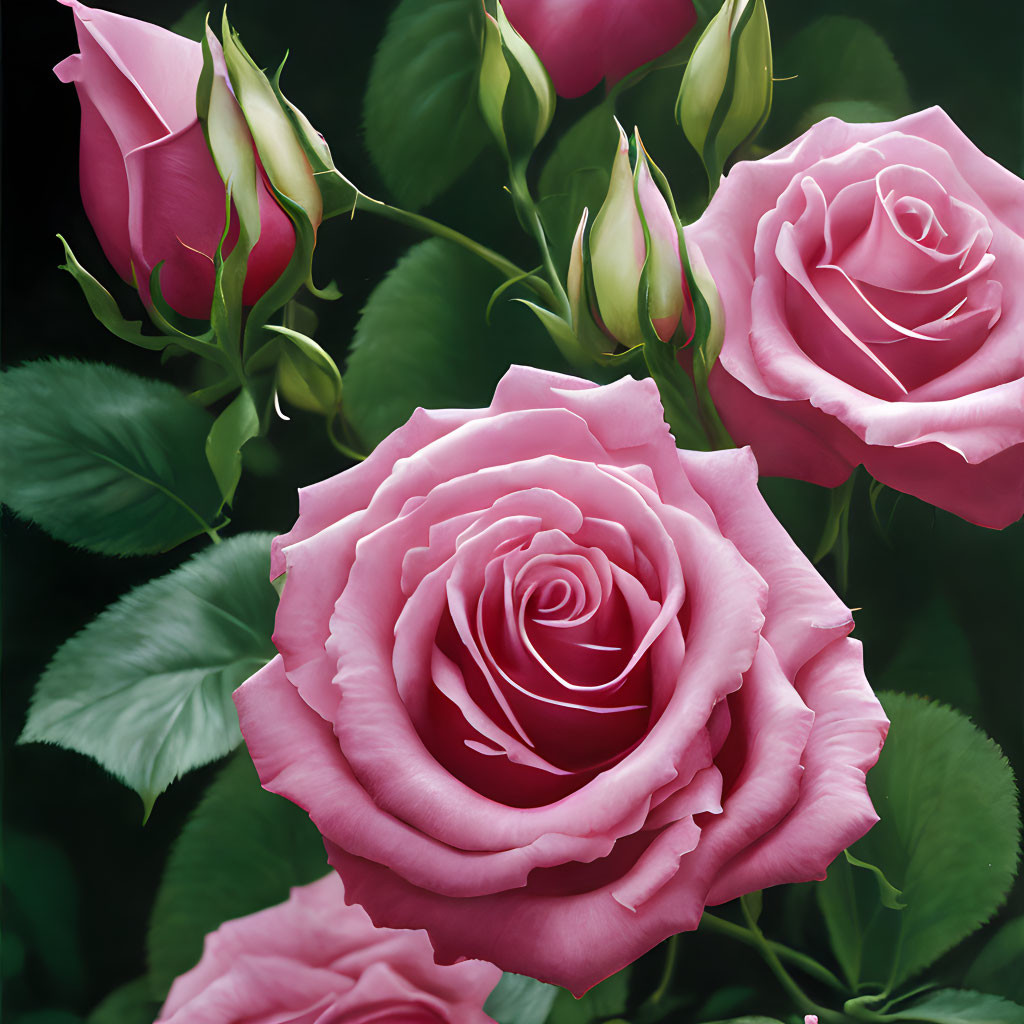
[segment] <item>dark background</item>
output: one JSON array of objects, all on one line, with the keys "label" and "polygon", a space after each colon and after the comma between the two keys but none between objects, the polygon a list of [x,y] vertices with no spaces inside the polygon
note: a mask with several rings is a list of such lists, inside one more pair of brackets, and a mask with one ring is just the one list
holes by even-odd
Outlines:
[{"label": "dark background", "polygon": [[[58,645],[129,588],[172,568],[203,543],[193,542],[163,556],[116,560],[70,549],[5,512],[2,522],[3,682],[2,692],[3,808],[5,854],[4,999],[12,1022],[74,1021],[116,986],[143,973],[145,925],[164,858],[213,769],[195,772],[163,794],[145,828],[140,800],[87,758],[48,746],[16,747],[33,684]],[[57,268],[63,257],[55,233],[66,235],[82,263],[108,285],[131,316],[138,303],[107,266],[82,211],[77,189],[78,106],[73,87],[60,85],[49,69],[77,48],[71,11],[50,0],[21,0],[3,9],[3,151],[2,324],[4,365],[52,355],[111,362],[139,373],[189,382],[185,360],[162,372],[157,357],[114,339],[93,321],[75,282]],[[933,593],[943,594],[967,640],[977,693],[938,694],[963,706],[1001,743],[1020,773],[1024,770],[1024,531],[1020,525],[996,535],[906,499],[898,502],[887,538],[872,524],[863,485],[854,503],[849,604],[860,607],[857,635],[865,639],[869,678],[881,677],[914,617]],[[817,14],[844,13],[865,19],[886,39],[907,75],[914,108],[940,103],[982,149],[1019,174],[1024,170],[1022,93],[1024,40],[1019,5],[1009,0],[980,5],[882,0],[820,0],[816,3],[768,0],[777,45]],[[393,4],[309,1],[234,0],[230,16],[257,62],[273,67],[290,48],[285,90],[328,138],[338,167],[368,193],[388,198],[362,146],[361,105],[372,56]],[[414,237],[403,230],[361,217],[352,222],[339,218],[320,233],[317,278],[336,277],[345,297],[321,311],[320,341],[341,365],[359,310],[374,285]],[[294,489],[342,468],[337,455],[322,442],[318,426],[299,417],[277,427],[263,453],[274,479],[245,474],[236,501],[235,529],[287,530],[296,512]],[[530,258],[500,192],[503,175],[495,153],[487,153],[464,180],[429,211],[512,256]],[[803,546],[813,546],[824,499],[813,487],[769,484],[767,490]],[[111,1],[110,9],[172,27],[189,5],[168,0]],[[560,105],[558,124],[569,123],[598,99],[598,94]],[[728,962],[703,978],[728,982]],[[1024,911],[1019,884],[1012,905]]]}]

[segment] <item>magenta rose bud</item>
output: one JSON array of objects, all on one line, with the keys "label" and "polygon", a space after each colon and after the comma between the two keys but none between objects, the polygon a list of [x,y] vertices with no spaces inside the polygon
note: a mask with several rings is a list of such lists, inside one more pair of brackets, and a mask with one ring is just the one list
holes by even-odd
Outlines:
[{"label": "magenta rose bud", "polygon": [[195,968],[175,980],[156,1024],[308,1024],[331,1021],[365,1024],[383,1019],[418,1024],[494,1024],[481,1008],[502,974],[491,965],[472,960],[449,967],[435,964],[430,944],[423,932],[376,928],[359,906],[347,906],[341,881],[334,873],[310,885],[294,888],[286,902],[226,923],[206,937],[202,958]]},{"label": "magenta rose bud", "polygon": [[866,680],[850,612],[788,537],[758,494],[756,466],[750,450],[706,453],[676,450],[654,381],[626,378],[609,385],[513,366],[487,409],[418,411],[357,467],[300,491],[300,519],[272,548],[272,573],[287,573],[273,637],[280,655],[235,692],[241,728],[264,786],[307,809],[349,894],[379,926],[425,928],[441,964],[474,957],[582,993],[676,932],[696,928],[705,907],[772,884],[822,878],[830,861],[877,820],[866,791],[865,772],[876,760],[888,723]]},{"label": "magenta rose bud", "polygon": [[568,98],[584,95],[604,78],[609,88],[634,70],[675,47],[696,24],[697,16],[692,0],[503,0],[503,7],[510,22],[537,53],[551,77],[558,95]]},{"label": "magenta rose bud", "polygon": [[[137,286],[148,305],[150,274],[163,261],[159,279],[162,296],[179,314],[200,319],[209,319],[214,285],[214,256],[225,226],[225,191],[196,113],[196,90],[203,64],[202,45],[157,26],[108,12],[89,8],[74,0],[59,0],[73,9],[80,51],[64,60],[53,69],[62,82],[75,82],[81,106],[80,185],[84,208],[109,261],[124,280]],[[242,302],[252,305],[283,273],[294,251],[295,237],[291,221],[273,198],[261,171],[257,179],[261,231],[249,259]],[[225,255],[233,248],[239,232],[235,222],[225,244]]]},{"label": "magenta rose bud", "polygon": [[726,318],[721,353],[710,377],[710,392],[732,438],[753,448],[763,475],[793,477],[831,488],[842,483],[859,463],[878,481],[987,527],[1002,528],[1024,515],[1024,318],[1019,285],[1024,269],[1024,182],[979,151],[940,108],[932,108],[886,124],[848,124],[830,117],[773,156],[733,166],[703,216],[685,232],[688,245],[699,249],[719,291]]}]

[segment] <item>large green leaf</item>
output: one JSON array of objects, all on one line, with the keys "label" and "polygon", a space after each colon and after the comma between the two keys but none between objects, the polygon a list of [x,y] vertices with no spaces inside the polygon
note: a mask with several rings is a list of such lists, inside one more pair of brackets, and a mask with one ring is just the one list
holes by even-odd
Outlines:
[{"label": "large green leaf", "polygon": [[0,377],[0,498],[18,515],[31,519],[61,541],[108,554],[135,554],[165,550],[213,526],[222,501],[203,449],[213,418],[167,383],[136,377],[114,367],[60,359],[34,362],[8,371]]},{"label": "large green leaf", "polygon": [[539,981],[527,976],[506,972],[502,976],[497,985],[484,1004],[484,1012],[499,1024],[544,1024],[558,995],[562,991],[556,986]]},{"label": "large green leaf", "polygon": [[836,950],[853,984],[869,981],[883,983],[888,992],[939,957],[991,917],[1003,900],[1015,876],[1020,822],[1013,774],[997,745],[955,710],[917,697],[890,693],[881,698],[892,727],[877,766],[868,773],[868,788],[881,821],[851,849],[857,858],[879,868],[891,884],[902,891],[903,911],[878,910],[880,889],[868,871],[850,871],[857,889],[845,901],[822,899],[821,904],[833,938],[845,927],[838,917],[857,906],[856,931]]},{"label": "large green leaf", "polygon": [[148,812],[157,796],[180,774],[227,754],[241,739],[231,693],[275,654],[271,640],[278,597],[268,578],[271,534],[244,534],[203,550],[179,568],[124,595],[60,648],[38,684],[21,741],[51,742],[91,756],[141,795]]},{"label": "large green leaf", "polygon": [[518,304],[499,300],[492,310],[490,326],[484,319],[489,296],[502,280],[498,273],[472,255],[448,242],[429,240],[413,247],[371,294],[359,323],[344,380],[344,412],[365,444],[374,445],[407,420],[415,408],[476,407],[489,405],[496,384],[512,362],[567,370],[557,350],[530,313]]},{"label": "large green leaf", "polygon": [[1024,917],[1018,917],[1003,926],[982,950],[967,973],[965,983],[968,987],[996,994],[1020,1004],[1024,1005],[1024,972],[1021,968],[1024,963]]},{"label": "large green leaf", "polygon": [[775,74],[779,77],[774,90],[771,115],[765,134],[772,144],[783,144],[829,114],[853,121],[891,120],[910,112],[911,105],[904,76],[887,44],[870,26],[856,18],[830,14],[816,20],[792,38],[777,56],[774,64]]},{"label": "large green leaf", "polygon": [[415,208],[426,203],[448,188],[470,164],[490,137],[477,102],[477,83],[480,64],[483,8],[479,0],[402,0],[391,16],[371,69],[364,107],[367,148],[385,181],[405,207]]},{"label": "large green leaf", "polygon": [[951,989],[943,989],[928,994],[911,1006],[895,1011],[878,1014],[878,1020],[885,1021],[915,1022],[913,1024],[1024,1024],[1024,1007],[992,995],[971,991]]},{"label": "large green leaf", "polygon": [[148,953],[153,995],[162,1000],[174,979],[198,963],[205,935],[225,921],[248,915],[287,899],[290,887],[307,884],[326,874],[329,870],[321,838],[301,808],[263,790],[247,753],[243,749],[225,766],[190,818],[171,853],[157,895],[148,936]]}]

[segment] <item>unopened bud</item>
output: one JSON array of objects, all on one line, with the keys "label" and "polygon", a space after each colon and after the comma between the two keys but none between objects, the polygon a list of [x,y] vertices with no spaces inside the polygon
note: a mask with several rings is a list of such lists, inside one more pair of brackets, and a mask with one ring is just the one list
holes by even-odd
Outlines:
[{"label": "unopened bud", "polygon": [[754,138],[768,117],[772,94],[772,59],[768,19],[764,0],[727,0],[698,40],[685,70],[676,106],[676,116],[687,138],[703,160],[713,192],[730,157],[746,143]]},{"label": "unopened bud", "polygon": [[493,134],[510,159],[524,159],[529,157],[546,132],[554,115],[555,93],[550,77],[534,51],[509,22],[499,0],[495,18],[485,12],[483,52],[479,83],[479,103],[485,119]]}]

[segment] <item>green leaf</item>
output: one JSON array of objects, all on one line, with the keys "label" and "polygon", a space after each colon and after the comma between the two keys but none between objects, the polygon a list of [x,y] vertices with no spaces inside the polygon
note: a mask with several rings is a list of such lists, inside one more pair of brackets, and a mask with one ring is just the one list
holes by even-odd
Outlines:
[{"label": "green leaf", "polygon": [[965,983],[968,987],[996,994],[1024,1006],[1024,971],[1020,970],[1024,962],[1024,917],[1018,917],[1004,925],[985,946],[966,974]]},{"label": "green leaf", "polygon": [[66,262],[59,267],[69,272],[79,285],[93,314],[99,322],[118,338],[148,350],[161,351],[173,341],[170,337],[145,335],[142,331],[142,321],[127,321],[121,313],[116,301],[107,289],[80,264],[64,237],[58,233],[58,237],[64,247]]},{"label": "green leaf", "polygon": [[139,378],[111,366],[63,360],[38,361],[7,371],[0,379],[0,497],[16,514],[32,520],[60,540],[106,554],[136,554],[166,550],[203,531],[212,531],[221,502],[218,487],[202,453],[212,417],[167,383]]},{"label": "green leaf", "polygon": [[800,134],[818,120],[830,114],[857,121],[891,120],[910,112],[911,105],[904,76],[885,41],[866,23],[848,16],[830,15],[818,19],[794,36],[775,58],[774,67],[777,80],[774,91],[772,111],[765,135],[773,145],[780,145]]},{"label": "green leaf", "polygon": [[291,887],[311,883],[329,871],[321,838],[300,807],[262,789],[248,754],[243,749],[224,767],[187,822],[170,855],[158,891],[149,929],[147,948],[153,994],[162,1000],[174,979],[198,963],[205,935],[226,921],[251,914],[286,900]]},{"label": "green leaf", "polygon": [[479,0],[402,0],[391,16],[372,65],[364,106],[367,148],[386,183],[404,205],[414,209],[423,206],[449,187],[471,164],[490,136],[478,105],[477,82],[480,67],[483,8]]},{"label": "green leaf", "polygon": [[879,900],[885,908],[892,910],[904,910],[906,905],[901,901],[902,893],[887,880],[884,874],[877,866],[860,860],[853,856],[849,850],[844,850],[843,855],[848,863],[853,867],[868,871],[873,875],[878,888]]},{"label": "green leaf", "polygon": [[580,118],[560,139],[544,166],[539,179],[540,212],[555,255],[565,267],[568,263],[570,247],[585,207],[590,209],[591,217],[596,216],[607,194],[611,167],[616,150],[618,137],[611,105],[603,102]]},{"label": "green leaf", "polygon": [[558,990],[550,1016],[551,1024],[589,1024],[623,1016],[627,1005],[631,967],[627,968],[611,976],[585,993],[581,998],[577,999],[565,989]]},{"label": "green leaf", "polygon": [[124,595],[60,648],[37,685],[21,742],[48,741],[93,757],[142,797],[147,814],[157,796],[179,775],[221,757],[239,744],[241,738],[231,694],[236,687],[275,655],[271,638],[278,597],[268,578],[271,534],[242,534],[202,551],[179,568]]},{"label": "green leaf", "polygon": [[[855,889],[842,900],[823,899],[822,906],[837,955],[851,980],[880,982],[888,992],[942,955],[992,916],[1003,900],[1015,875],[1020,823],[1013,774],[997,745],[954,709],[908,695],[889,693],[881,698],[892,725],[877,766],[868,773],[868,789],[881,821],[851,849],[857,859],[877,866],[892,885],[899,887],[907,909],[897,912],[880,909],[877,886],[866,872],[850,871]],[[836,944],[839,931],[845,934],[844,943]],[[836,884],[831,878],[822,888]]]},{"label": "green leaf", "polygon": [[483,1011],[499,1024],[544,1024],[555,1001],[561,990],[556,986],[544,983],[526,976],[505,972],[484,1004]]},{"label": "green leaf", "polygon": [[210,430],[205,445],[207,459],[217,481],[224,503],[231,504],[242,472],[242,461],[241,450],[247,442],[260,433],[260,420],[252,394],[247,387],[243,387],[235,398],[219,415]]},{"label": "green leaf", "polygon": [[895,1012],[880,1013],[874,1016],[881,1021],[903,1021],[921,1024],[1024,1024],[1024,1007],[992,995],[972,991],[952,989],[942,989],[929,994],[913,1005]]},{"label": "green leaf", "polygon": [[93,1010],[88,1019],[88,1024],[152,1024],[160,1011],[160,1002],[153,998],[149,977],[142,977],[119,987],[110,994]]},{"label": "green leaf", "polygon": [[532,314],[515,303],[503,302],[493,307],[490,326],[483,317],[491,294],[501,281],[501,275],[469,253],[442,240],[428,240],[413,247],[371,294],[358,325],[344,380],[344,413],[364,443],[373,446],[408,419],[415,408],[479,407],[489,405],[496,383],[513,362],[566,371],[566,365]]}]

